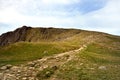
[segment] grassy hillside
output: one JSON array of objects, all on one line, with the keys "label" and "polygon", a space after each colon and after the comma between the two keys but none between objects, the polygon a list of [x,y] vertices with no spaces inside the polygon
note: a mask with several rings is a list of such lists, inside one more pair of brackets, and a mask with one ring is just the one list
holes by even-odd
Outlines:
[{"label": "grassy hillside", "polygon": [[[19,63],[32,60],[44,57],[44,56],[48,56],[59,53],[65,52],[71,50],[76,49],[83,45],[86,45],[94,43],[94,42],[99,43],[99,44],[98,49],[99,47],[99,46],[103,46],[103,48],[101,47],[99,51],[98,52],[97,47],[90,46],[89,50],[92,50],[97,53],[101,53],[100,55],[115,53],[113,52],[116,51],[116,54],[114,54],[119,56],[120,44],[120,38],[116,36],[109,35],[107,34],[95,32],[83,31],[82,30],[79,34],[77,29],[77,31],[73,30],[69,30],[66,32],[65,31],[60,29],[61,31],[56,31],[53,29],[49,29],[53,31],[47,30],[49,34],[49,36],[53,33],[52,32],[54,33],[52,36],[54,35],[54,39],[53,37],[54,40],[56,36],[57,37],[61,36],[60,39],[60,40],[55,41],[51,40],[49,40],[53,38],[47,39],[43,41],[37,42],[19,42],[5,46],[0,47],[0,61],[1,65],[6,63],[19,64]],[[35,28],[36,30],[35,31],[34,28],[31,31],[30,29],[30,34],[26,37],[33,36],[31,35],[36,36],[30,39],[33,41],[35,40],[33,39],[40,36],[40,35],[44,37],[48,36],[45,32],[45,34],[41,34],[37,35],[37,30],[40,30],[36,28]],[[105,52],[99,52],[104,50],[108,49],[110,48],[107,53]],[[60,32],[64,32],[62,34],[58,33]],[[62,36],[65,38],[62,39]],[[41,40],[44,39],[43,37]],[[60,30],[59,29],[55,29],[58,30]],[[66,36],[67,36],[66,39],[65,36]],[[78,34],[73,34],[76,33]],[[30,38],[25,38],[28,39]],[[91,52],[86,52],[89,53]],[[38,39],[40,39],[39,37]],[[71,35],[73,36],[70,36]],[[107,48],[104,48],[105,47]]]},{"label": "grassy hillside", "polygon": [[[19,41],[15,43],[9,45],[3,46],[0,47],[0,63],[1,63],[0,65],[9,64],[9,63],[12,64],[18,64],[22,62],[30,61],[36,59],[41,58],[45,56],[49,56],[55,54],[64,52],[75,49],[79,48],[80,46],[87,42],[89,42],[88,39],[89,41],[89,36],[90,36],[92,35],[88,33],[90,32],[83,31],[79,31],[81,32],[79,33],[78,34],[79,30],[75,30],[71,29],[70,30],[64,29],[56,29],[50,28],[46,30],[43,29],[45,28],[33,28],[29,30],[28,29],[26,36],[26,41]],[[16,31],[19,30],[18,28]],[[31,42],[29,41],[30,39],[31,41]],[[90,39],[91,38],[93,37],[90,37]]]},{"label": "grassy hillside", "polygon": [[64,29],[50,28],[33,28],[29,30],[28,29],[26,36],[25,41],[34,42],[38,41],[36,42],[44,41],[58,41],[62,40],[66,38],[68,38],[75,35],[80,33],[82,30],[72,29]]},{"label": "grassy hillside", "polygon": [[22,62],[28,61],[41,58],[46,56],[50,56],[54,54],[60,53],[71,50],[78,48],[78,46],[71,45],[68,43],[57,42],[59,43],[54,42],[52,43],[53,42],[48,42],[34,43],[22,42],[18,42],[20,43],[15,43],[15,44],[4,47],[3,46],[0,50],[0,63],[1,63],[0,65],[7,64],[5,63],[10,64],[18,64]]},{"label": "grassy hillside", "polygon": [[52,28],[41,28],[43,27],[39,28],[35,28],[24,26],[22,27],[17,29],[13,31],[5,33],[0,36],[0,46],[3,46],[16,43],[17,42],[22,42],[20,41],[29,42],[36,42],[51,41],[60,41],[67,38],[71,37],[82,32],[82,30],[72,29],[68,29]]},{"label": "grassy hillside", "polygon": [[75,58],[63,65],[59,67],[60,68],[56,71],[55,71],[54,75],[53,75],[49,78],[46,80],[52,80],[54,76],[55,78],[55,80],[119,80],[120,78],[120,50],[112,50],[106,47],[102,46],[99,44],[93,43],[95,44],[91,44],[85,49],[81,51],[83,52],[78,52],[80,53],[76,55],[76,58]]},{"label": "grassy hillside", "polygon": [[[37,76],[39,80],[72,80],[120,80],[120,54],[120,38],[119,36],[115,36],[99,32],[86,31],[80,30],[81,31],[72,29],[68,30],[54,29],[50,28],[49,30],[45,30],[41,29],[43,31],[39,31],[41,30],[36,28],[35,29],[31,29],[27,31],[26,37],[26,41],[15,42],[15,43],[9,45],[3,46],[0,47],[0,66],[7,64],[17,65],[31,61],[49,56],[51,56],[55,54],[59,54],[65,52],[78,49],[84,45],[86,46],[83,50],[77,53],[74,58],[64,64],[57,66],[57,69],[55,66],[54,68],[48,67],[37,73],[36,78]],[[51,58],[52,64],[53,65],[55,64],[54,59],[55,58]],[[69,57],[69,55],[66,55],[66,57]]]}]

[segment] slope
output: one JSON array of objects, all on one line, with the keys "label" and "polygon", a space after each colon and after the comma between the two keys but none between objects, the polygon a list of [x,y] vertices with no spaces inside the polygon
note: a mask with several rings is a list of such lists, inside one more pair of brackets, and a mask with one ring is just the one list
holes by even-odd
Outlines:
[{"label": "slope", "polygon": [[[41,29],[39,28],[32,28],[31,27],[32,31],[30,30],[31,35],[35,34],[34,35],[33,37],[29,38],[29,34],[24,40],[18,39],[18,41],[17,42],[13,42],[9,44],[7,43],[4,47],[3,44],[0,48],[0,62],[1,68],[4,68],[8,64],[12,64],[12,66],[8,69],[0,70],[0,76],[3,80],[3,75],[10,77],[7,75],[11,75],[12,80],[16,79],[17,74],[21,77],[17,80],[37,80],[35,79],[42,80],[119,80],[120,78],[120,68],[119,70],[120,64],[120,37],[104,33],[98,32],[81,30],[69,29],[58,29],[53,30],[55,28],[52,28],[52,30],[53,31],[49,30],[47,31],[51,34],[46,37],[43,37],[47,35],[44,32],[40,38],[41,32],[41,30],[39,34],[35,31]],[[29,77],[33,74],[33,78]],[[12,68],[13,72],[12,74],[11,70]],[[34,70],[38,70],[35,73]],[[28,30],[27,34],[30,31]],[[49,36],[53,35],[50,38]],[[15,65],[17,65],[18,66],[13,66]],[[61,32],[58,31],[60,30]],[[51,33],[53,32],[54,34]],[[57,56],[58,58],[55,57]],[[16,72],[18,73],[13,73]]]}]

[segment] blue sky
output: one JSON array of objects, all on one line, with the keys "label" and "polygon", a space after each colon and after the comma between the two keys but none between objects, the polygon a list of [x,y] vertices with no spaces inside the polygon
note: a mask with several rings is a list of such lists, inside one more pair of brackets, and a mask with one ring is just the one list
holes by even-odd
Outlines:
[{"label": "blue sky", "polygon": [[13,30],[24,25],[38,27],[55,27],[60,28],[75,28],[88,30],[99,31],[108,33],[116,35],[120,35],[120,0],[0,0],[0,34],[4,33],[5,32]]}]

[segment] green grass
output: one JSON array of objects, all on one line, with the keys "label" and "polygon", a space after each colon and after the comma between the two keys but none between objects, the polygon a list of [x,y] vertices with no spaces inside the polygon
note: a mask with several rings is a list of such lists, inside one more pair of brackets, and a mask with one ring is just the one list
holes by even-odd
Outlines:
[{"label": "green grass", "polygon": [[[45,38],[46,40],[46,42],[35,43],[23,42],[16,43],[5,47],[1,47],[0,50],[0,65],[11,64],[15,65],[23,63],[45,57],[46,56],[52,56],[53,54],[57,54],[75,49],[77,49],[82,45],[84,45],[89,42],[91,43],[83,50],[78,53],[75,58],[68,62],[60,66],[59,65],[57,69],[54,69],[49,67],[38,73],[36,77],[37,77],[41,80],[47,80],[52,79],[53,75],[56,79],[57,80],[120,80],[120,56],[120,39],[117,37],[107,36],[103,35],[105,36],[92,32],[94,33],[88,32],[82,32],[79,34],[75,33],[76,34],[75,36],[71,35],[71,32],[67,33],[68,34],[65,33],[61,34],[57,33],[60,36],[57,36],[53,34],[50,38],[48,37],[46,36],[50,36],[51,32],[44,32],[43,30],[43,33],[46,33],[45,36],[41,35],[37,35],[37,37],[32,39],[34,40],[32,41],[36,41],[36,39],[43,38],[43,42]],[[38,31],[35,31],[34,34],[30,34],[30,36],[28,36],[28,42],[31,37],[31,36],[35,36]],[[106,70],[102,70],[98,68],[101,66],[105,66],[106,68]],[[51,39],[54,39],[52,38],[57,39],[57,41],[51,42]],[[55,30],[51,31],[55,33],[58,32]],[[50,39],[48,41],[47,37],[48,38]],[[62,31],[61,31],[59,32],[64,32]],[[68,37],[67,39],[65,38]],[[89,41],[94,41],[92,42]],[[74,29],[73,32],[74,33]]]},{"label": "green grass", "polygon": [[84,57],[90,61],[97,63],[102,63],[100,64],[106,63],[110,64],[108,63],[113,64],[120,64],[119,61],[120,63],[120,51],[113,50],[103,46],[99,44],[92,44],[88,46],[85,50],[86,51],[81,52],[80,55],[82,57]]},{"label": "green grass", "polygon": [[37,72],[39,73],[35,76],[40,80],[41,80],[49,78],[54,74],[57,69],[57,66],[53,66],[55,67],[51,67],[45,68],[44,70]]},{"label": "green grass", "polygon": [[57,43],[53,42],[53,43],[51,42],[47,43],[49,42],[34,43],[20,42],[21,43],[17,43],[6,47],[0,49],[0,63],[3,64],[9,64],[7,63],[12,64],[17,64],[32,60],[33,60],[44,57],[45,56],[51,56],[51,55],[60,53],[71,50],[77,48],[77,46],[71,45],[67,43],[59,43],[59,42]]},{"label": "green grass", "polygon": [[[57,71],[55,75],[56,75],[57,79],[62,80],[119,80],[120,78],[119,74],[120,75],[119,71],[120,72],[119,66],[117,65],[112,65],[108,64],[110,65],[106,64],[107,65],[103,64],[100,64],[102,65],[95,63],[91,62],[84,60],[86,61],[82,60],[84,61],[78,60],[80,61],[77,60],[70,62],[64,65]],[[107,69],[105,70],[98,69],[100,65],[105,66],[106,66]],[[83,63],[83,65],[79,65],[82,63]]]},{"label": "green grass", "polygon": [[[61,80],[120,80],[120,67],[119,69],[120,65],[120,58],[119,54],[120,55],[119,51],[113,50],[111,51],[110,49],[99,44],[89,44],[87,48],[83,50],[78,54],[75,56],[77,57],[67,63],[61,66],[59,70],[55,73],[56,79]],[[104,66],[106,67],[105,71],[104,69],[99,69],[100,66]]]},{"label": "green grass", "polygon": [[113,41],[119,42],[120,41],[120,37],[118,36],[113,36],[107,35],[106,37],[112,40]]},{"label": "green grass", "polygon": [[[120,62],[120,51],[112,50],[107,47],[102,46],[104,45],[98,44],[92,44],[88,46],[84,51],[80,52],[79,57],[79,58],[84,59],[83,62],[84,63],[86,64],[84,65],[85,67],[88,66],[88,68],[91,67],[95,69],[93,70],[88,70],[87,73],[92,79],[87,79],[90,80],[119,80],[120,78],[120,68],[119,70]],[[97,68],[100,66],[106,66],[106,70],[101,70]],[[85,69],[87,69],[86,67]]]},{"label": "green grass", "polygon": [[[93,44],[89,45],[87,49],[86,50],[86,51],[91,52],[92,52],[104,55],[104,54],[107,55],[119,57],[118,56],[120,57],[120,51],[110,49],[109,46],[109,44],[105,44],[108,46],[106,46],[99,44]],[[119,47],[119,46],[118,45],[118,47]]]}]

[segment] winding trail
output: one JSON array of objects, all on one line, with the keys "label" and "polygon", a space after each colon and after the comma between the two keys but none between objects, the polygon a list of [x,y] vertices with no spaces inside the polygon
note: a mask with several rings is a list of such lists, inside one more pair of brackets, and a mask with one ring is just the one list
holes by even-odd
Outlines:
[{"label": "winding trail", "polygon": [[86,48],[88,46],[84,45],[83,46],[76,50],[74,50],[58,54],[56,54],[52,56],[44,57],[41,59],[36,60],[26,63],[28,64],[23,64],[19,66],[12,66],[8,69],[0,70],[0,80],[38,80],[36,77],[36,76],[38,73],[39,72],[45,69],[45,68],[52,67],[60,66],[64,64],[73,59],[74,59],[75,55],[81,51],[82,50]]}]

